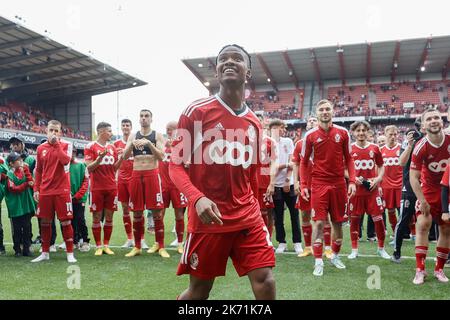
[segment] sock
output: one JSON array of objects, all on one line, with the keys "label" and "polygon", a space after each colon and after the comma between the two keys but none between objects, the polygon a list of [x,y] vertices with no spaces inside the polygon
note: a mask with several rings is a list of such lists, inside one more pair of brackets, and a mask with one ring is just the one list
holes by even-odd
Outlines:
[{"label": "sock", "polygon": [[132,225],[131,218],[129,211],[129,209],[123,209],[123,222],[128,240],[133,239]]},{"label": "sock", "polygon": [[421,270],[425,270],[425,263],[428,247],[426,246],[417,246],[415,247],[416,263],[416,268]]},{"label": "sock", "polygon": [[331,245],[331,225],[325,225],[324,228],[323,233],[324,237],[324,241],[325,247],[330,247]]},{"label": "sock", "polygon": [[322,241],[315,241],[313,245],[313,253],[315,258],[318,259],[322,259],[323,251],[323,246]]},{"label": "sock", "polygon": [[176,222],[176,229],[177,239],[179,244],[183,242],[184,232],[185,225],[184,220],[185,219],[177,219]]},{"label": "sock", "polygon": [[359,216],[351,216],[350,219],[350,232],[351,237],[352,249],[358,249],[358,245],[359,231],[361,217]]},{"label": "sock", "polygon": [[376,235],[378,240],[378,247],[380,248],[384,248],[385,234],[385,227],[383,219],[381,215],[377,215],[379,216],[374,216],[372,217],[374,222]]},{"label": "sock", "polygon": [[101,225],[100,221],[94,221],[92,225],[92,231],[96,245],[97,247],[101,247]]},{"label": "sock", "polygon": [[162,218],[160,219],[154,219],[155,227],[155,239],[158,244],[159,244],[159,248],[164,248],[164,222]]},{"label": "sock", "polygon": [[306,247],[311,247],[312,231],[312,225],[302,225],[302,231],[304,236],[305,244]]},{"label": "sock", "polygon": [[145,239],[145,219],[143,215],[142,219],[141,230],[141,241],[144,241]]},{"label": "sock", "polygon": [[335,255],[338,255],[340,251],[342,243],[342,239],[338,239],[338,240],[333,241],[332,246],[332,250]]},{"label": "sock", "polygon": [[103,240],[104,246],[108,246],[111,236],[113,228],[113,221],[111,220],[106,220],[103,227],[104,235],[104,242]]},{"label": "sock", "polygon": [[42,248],[42,252],[49,253],[50,242],[51,236],[51,232],[52,226],[51,228],[51,223],[47,223],[41,222],[41,230]]},{"label": "sock", "polygon": [[395,231],[395,227],[397,223],[397,218],[396,214],[395,209],[388,209],[388,215],[390,224],[393,231],[394,233]]},{"label": "sock", "polygon": [[136,248],[141,249],[141,243],[143,224],[143,217],[141,216],[137,218],[134,218],[133,221],[133,230],[135,246]]},{"label": "sock", "polygon": [[436,257],[437,259],[435,267],[435,271],[438,271],[444,268],[444,265],[447,260],[450,249],[449,248],[437,247],[436,250]]},{"label": "sock", "polygon": [[73,253],[73,237],[74,235],[72,225],[70,221],[67,222],[63,222],[62,225],[62,230],[63,238],[65,242],[66,246],[66,252],[69,253]]}]

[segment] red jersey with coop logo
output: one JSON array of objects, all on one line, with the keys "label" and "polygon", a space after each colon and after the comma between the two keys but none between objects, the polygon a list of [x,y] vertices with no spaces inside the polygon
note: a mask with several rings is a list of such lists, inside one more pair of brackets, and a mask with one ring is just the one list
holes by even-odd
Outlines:
[{"label": "red jersey with coop logo", "polygon": [[[133,170],[133,157],[129,157],[128,159],[123,161],[118,171],[118,182],[121,183],[127,183],[131,181],[131,178]],[[122,155],[124,152],[127,143],[122,139],[115,141],[113,144],[117,151],[117,153],[118,157]]]},{"label": "red jersey with coop logo", "polygon": [[[223,101],[219,96],[215,95],[203,100],[196,101],[187,108],[180,117],[177,130],[177,136],[172,144],[172,153],[170,165],[170,176],[176,187],[188,198],[189,207],[188,232],[220,233],[241,230],[257,225],[262,221],[258,200],[258,179],[259,159],[258,155],[262,129],[259,121],[255,114],[244,104],[240,112],[236,112]],[[223,225],[212,224],[203,224],[200,220],[195,209],[196,202],[204,195],[216,204],[222,216]],[[190,166],[186,172],[185,165]]]},{"label": "red jersey with coop logo", "polygon": [[401,151],[401,145],[397,143],[394,147],[390,148],[385,144],[380,150],[382,154],[384,165],[385,170],[381,186],[387,189],[395,189],[402,188],[403,173],[403,169],[399,162],[399,159]]},{"label": "red jersey with coop logo", "polygon": [[109,144],[109,143],[104,146],[95,141],[87,145],[84,151],[84,156],[86,161],[94,161],[98,158],[99,154],[105,150],[107,150],[107,152],[100,164],[95,170],[90,173],[91,191],[108,190],[114,190],[117,188],[115,178],[115,171],[114,165],[118,158],[116,149],[113,144]]},{"label": "red jersey with coop logo", "polygon": [[[372,143],[368,143],[363,147],[358,146],[355,142],[352,145],[352,151],[351,153],[354,161],[355,171],[355,176],[364,178],[366,180],[378,177],[377,176],[377,167],[383,166],[383,159],[380,150],[378,146]],[[358,185],[356,191],[356,195],[369,195],[372,193],[362,185]]]}]

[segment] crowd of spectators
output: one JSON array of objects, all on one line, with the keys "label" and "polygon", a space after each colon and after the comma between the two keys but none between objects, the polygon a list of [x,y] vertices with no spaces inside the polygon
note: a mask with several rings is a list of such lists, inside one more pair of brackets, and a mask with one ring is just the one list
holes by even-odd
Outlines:
[{"label": "crowd of spectators", "polygon": [[253,111],[263,111],[264,117],[271,118],[275,118],[284,120],[291,119],[300,118],[299,109],[297,105],[295,97],[292,100],[292,104],[280,104],[277,109],[273,110],[268,110],[267,104],[277,104],[280,100],[278,96],[275,92],[270,91],[263,94],[258,95],[253,94],[245,100],[247,104]]}]

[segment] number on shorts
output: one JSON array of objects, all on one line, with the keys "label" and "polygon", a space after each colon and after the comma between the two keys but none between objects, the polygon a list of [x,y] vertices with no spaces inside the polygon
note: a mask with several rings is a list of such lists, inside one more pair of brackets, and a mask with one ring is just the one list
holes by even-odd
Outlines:
[{"label": "number on shorts", "polygon": [[268,246],[273,247],[273,245],[270,238],[270,234],[267,228],[267,226],[263,226],[263,231],[266,232],[266,238]]},{"label": "number on shorts", "polygon": [[161,193],[157,193],[156,195],[156,199],[157,203],[161,203],[162,201],[162,194]]},{"label": "number on shorts", "polygon": [[187,200],[186,196],[182,193],[180,191],[180,199],[181,203],[186,203],[187,201]]},{"label": "number on shorts", "polygon": [[383,205],[383,201],[382,201],[381,197],[376,197],[376,202],[378,206],[382,206]]}]

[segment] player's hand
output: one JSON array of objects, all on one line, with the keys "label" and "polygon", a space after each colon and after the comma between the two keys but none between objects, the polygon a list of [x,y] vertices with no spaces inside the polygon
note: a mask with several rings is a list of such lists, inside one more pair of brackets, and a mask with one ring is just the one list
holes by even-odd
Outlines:
[{"label": "player's hand", "polygon": [[28,184],[30,187],[34,186],[34,181],[29,181]]},{"label": "player's hand", "polygon": [[300,185],[298,181],[295,183],[294,184],[294,189],[295,195],[297,195],[301,194]]},{"label": "player's hand", "polygon": [[426,201],[420,201],[420,204],[419,209],[421,213],[425,216],[428,216],[430,213],[430,206],[428,202]]},{"label": "player's hand", "polygon": [[310,198],[309,191],[307,188],[303,188],[302,190],[301,188],[301,196],[305,201],[309,201]]},{"label": "player's hand", "polygon": [[99,158],[102,159],[106,156],[107,152],[107,149],[102,150],[99,154]]},{"label": "player's hand", "polygon": [[56,135],[52,135],[49,140],[50,144],[54,144],[57,143],[58,139]]},{"label": "player's hand", "polygon": [[39,192],[37,191],[35,191],[33,195],[34,200],[38,203],[39,201]]},{"label": "player's hand", "polygon": [[378,191],[380,196],[382,197],[383,195],[383,191],[382,187],[378,187]]},{"label": "player's hand", "polygon": [[406,137],[408,142],[408,145],[411,146],[413,145],[414,141],[414,136],[413,138],[414,132],[415,131],[412,131],[408,133]]},{"label": "player's hand", "polygon": [[353,197],[355,195],[356,191],[356,187],[355,183],[350,183],[348,186],[348,194],[349,198]]},{"label": "player's hand", "polygon": [[151,142],[149,140],[145,139],[138,139],[134,141],[133,144],[136,149],[142,150],[145,146],[146,144],[147,146],[147,142]]},{"label": "player's hand", "polygon": [[357,184],[355,185],[362,185],[362,183],[364,179],[363,177],[359,176],[360,177],[356,177],[355,183]]},{"label": "player's hand", "polygon": [[443,221],[447,223],[450,222],[450,215],[447,211],[447,213],[442,213],[441,218]]},{"label": "player's hand", "polygon": [[368,190],[372,191],[377,187],[379,183],[379,179],[377,178],[373,178],[375,179],[370,179],[369,181],[370,185],[370,189]]},{"label": "player's hand", "polygon": [[269,184],[269,185],[266,191],[266,196],[270,197],[274,195],[274,186],[273,184]]},{"label": "player's hand", "polygon": [[222,217],[216,204],[212,201],[206,197],[202,197],[196,202],[195,207],[198,215],[203,224],[216,224],[223,225],[223,223],[221,219]]}]

